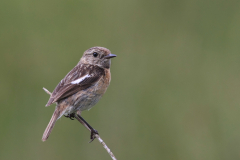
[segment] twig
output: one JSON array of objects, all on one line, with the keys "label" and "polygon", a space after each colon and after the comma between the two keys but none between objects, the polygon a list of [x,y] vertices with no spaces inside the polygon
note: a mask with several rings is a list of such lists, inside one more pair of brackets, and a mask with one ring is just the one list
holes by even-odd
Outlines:
[{"label": "twig", "polygon": [[[117,160],[113,153],[111,151],[106,144],[101,138],[98,134],[94,134],[94,137],[97,138],[100,143],[101,143],[108,153],[113,160]],[[82,125],[83,123],[83,126],[89,130],[91,133],[91,130],[79,117],[75,115],[75,117]]]},{"label": "twig", "polygon": [[[98,134],[94,134],[94,137],[98,139],[98,140],[103,146],[106,150],[112,159],[113,160],[117,160],[113,153],[111,151],[106,144],[101,138]],[[82,124],[90,131],[91,131],[86,124],[82,122],[80,118],[77,117],[79,116],[75,116],[76,119]],[[43,88],[44,91],[51,96],[53,94],[45,88]]]},{"label": "twig", "polygon": [[113,160],[117,160],[113,153],[111,151],[106,144],[100,137],[98,134],[96,134],[94,135],[103,146],[106,150],[110,156]]},{"label": "twig", "polygon": [[43,86],[43,89],[45,92],[51,96],[53,94],[45,88]]}]

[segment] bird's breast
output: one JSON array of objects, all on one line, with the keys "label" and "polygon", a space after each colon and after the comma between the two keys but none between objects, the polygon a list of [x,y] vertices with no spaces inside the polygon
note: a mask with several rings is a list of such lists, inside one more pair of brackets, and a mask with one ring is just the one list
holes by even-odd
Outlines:
[{"label": "bird's breast", "polygon": [[106,91],[109,85],[111,80],[111,76],[110,69],[105,69],[105,73],[102,77],[96,84],[94,87],[95,87],[95,91],[98,95],[99,94],[103,95]]},{"label": "bird's breast", "polygon": [[75,110],[81,110],[81,111],[89,109],[93,107],[101,98],[106,91],[110,83],[111,77],[110,70],[106,68],[105,73],[99,80],[99,81],[92,86],[75,94],[71,105],[74,106]]}]

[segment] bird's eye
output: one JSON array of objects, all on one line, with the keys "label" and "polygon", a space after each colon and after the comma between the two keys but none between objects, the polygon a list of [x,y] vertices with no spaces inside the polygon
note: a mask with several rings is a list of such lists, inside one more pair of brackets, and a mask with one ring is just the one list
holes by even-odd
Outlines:
[{"label": "bird's eye", "polygon": [[98,55],[98,53],[94,52],[93,55],[95,57],[99,56]]}]

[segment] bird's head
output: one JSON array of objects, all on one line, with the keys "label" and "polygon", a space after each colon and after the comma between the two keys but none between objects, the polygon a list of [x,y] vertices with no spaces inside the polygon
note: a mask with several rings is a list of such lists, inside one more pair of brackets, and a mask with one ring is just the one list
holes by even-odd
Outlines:
[{"label": "bird's head", "polygon": [[81,59],[80,58],[80,63],[85,64],[96,65],[102,68],[110,68],[111,62],[111,58],[113,58],[117,56],[113,54],[112,55],[109,49],[102,47],[93,47],[85,51]]}]

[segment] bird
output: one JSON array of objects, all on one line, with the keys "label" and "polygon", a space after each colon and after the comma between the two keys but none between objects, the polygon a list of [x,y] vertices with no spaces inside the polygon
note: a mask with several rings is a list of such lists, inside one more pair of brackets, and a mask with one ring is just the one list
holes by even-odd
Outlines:
[{"label": "bird", "polygon": [[86,50],[80,60],[74,68],[61,80],[52,93],[45,107],[52,105],[50,104],[56,103],[55,110],[50,120],[50,121],[43,134],[42,141],[46,141],[48,138],[57,120],[63,116],[63,115],[71,119],[75,117],[76,119],[77,117],[85,124],[91,131],[91,135],[90,137],[91,141],[94,140],[94,135],[99,133],[89,125],[81,116],[82,111],[91,109],[100,99],[106,91],[110,83],[111,79],[110,67],[111,65],[111,59],[117,56],[111,53],[109,49],[102,47],[97,46]]}]

